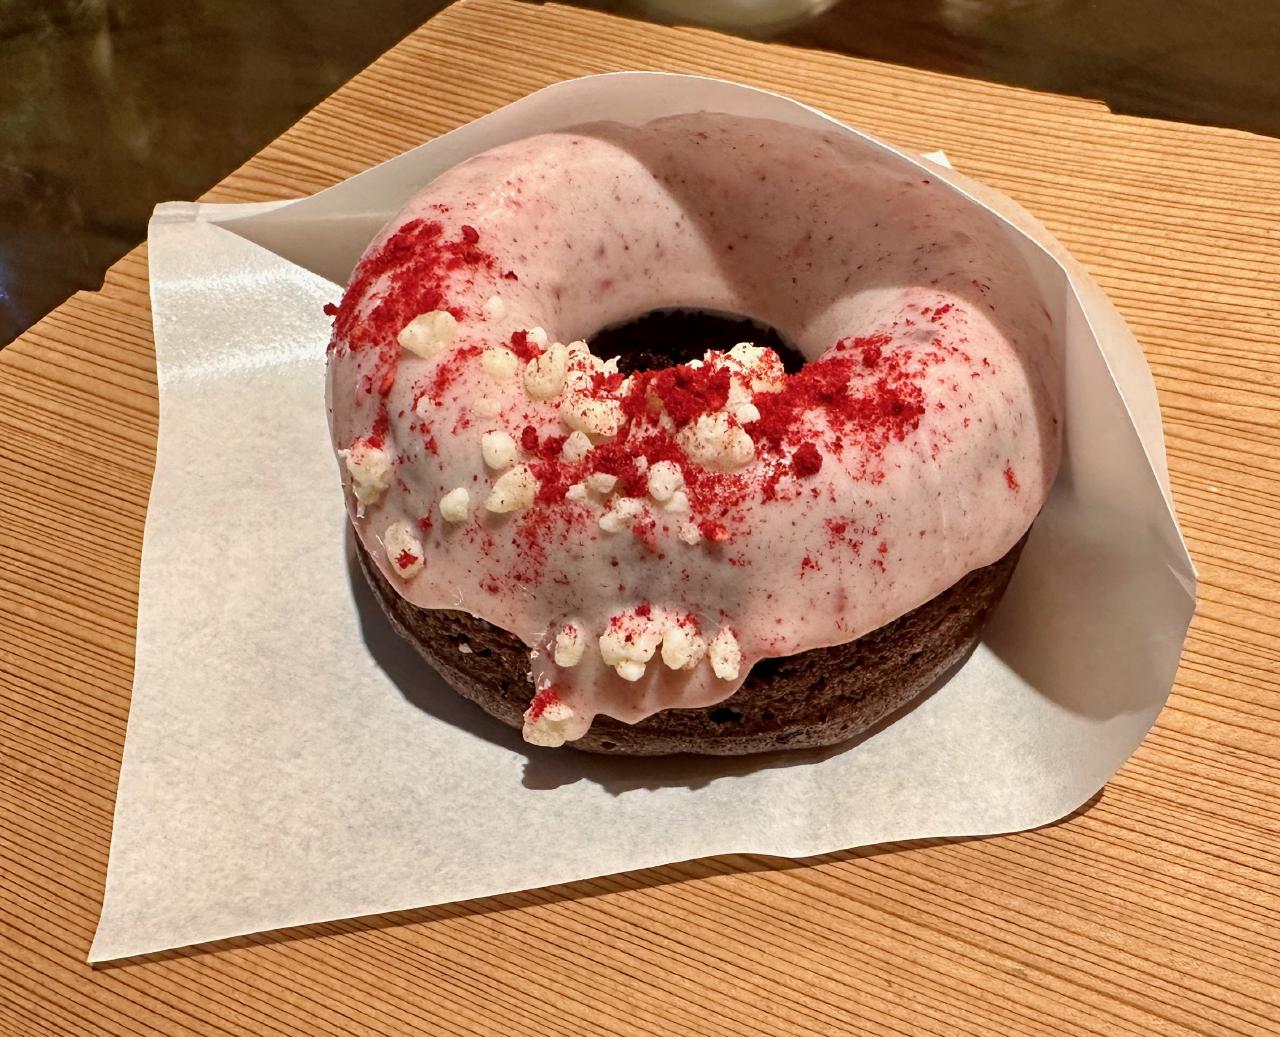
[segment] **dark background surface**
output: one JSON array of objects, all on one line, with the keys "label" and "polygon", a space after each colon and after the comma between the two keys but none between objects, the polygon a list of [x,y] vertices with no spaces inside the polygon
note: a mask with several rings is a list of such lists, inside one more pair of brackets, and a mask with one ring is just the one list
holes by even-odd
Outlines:
[{"label": "dark background surface", "polygon": [[[97,289],[107,266],[143,239],[150,210],[160,200],[195,198],[261,148],[309,109],[445,4],[435,0],[0,0],[0,347],[78,289]],[[1103,100],[1117,112],[1228,126],[1280,137],[1280,0],[820,0],[584,0],[580,5],[659,21],[710,24],[728,31],[944,72]]]}]

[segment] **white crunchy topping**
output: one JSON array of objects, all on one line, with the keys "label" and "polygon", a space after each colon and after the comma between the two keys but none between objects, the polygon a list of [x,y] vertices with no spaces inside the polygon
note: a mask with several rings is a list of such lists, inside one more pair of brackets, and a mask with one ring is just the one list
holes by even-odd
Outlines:
[{"label": "white crunchy topping", "polygon": [[785,370],[778,355],[771,349],[744,342],[734,346],[725,356],[726,365],[733,374],[744,380],[749,388],[754,392],[772,393],[781,391],[785,383]]},{"label": "white crunchy topping", "polygon": [[518,366],[518,359],[515,353],[504,347],[492,347],[485,350],[481,357],[481,365],[484,371],[496,381],[504,381],[514,376]]},{"label": "white crunchy topping", "polygon": [[585,651],[586,639],[584,633],[580,627],[573,623],[567,623],[560,630],[555,637],[554,661],[557,666],[568,668],[577,665]]},{"label": "white crunchy topping", "polygon": [[489,420],[497,417],[501,412],[501,407],[497,400],[487,397],[483,397],[475,401],[472,408],[473,412],[477,418],[484,420]]},{"label": "white crunchy topping", "polygon": [[538,326],[526,331],[527,341],[541,349],[547,346],[549,339],[548,334],[542,327]]},{"label": "white crunchy topping", "polygon": [[534,710],[533,705],[525,712],[522,734],[525,741],[534,745],[554,748],[563,745],[566,740],[568,724],[574,717],[573,710],[564,702],[557,700],[541,707],[537,717],[530,717]]},{"label": "white crunchy topping", "polygon": [[661,655],[663,663],[668,667],[676,670],[691,669],[697,665],[706,654],[707,646],[705,639],[685,624],[674,624],[665,631],[662,642]]},{"label": "white crunchy topping", "polygon": [[602,495],[607,495],[613,491],[617,482],[617,476],[601,472],[593,472],[586,477],[585,484],[589,490]]},{"label": "white crunchy topping", "polygon": [[457,331],[457,320],[446,310],[436,310],[415,316],[399,333],[396,339],[402,348],[424,359],[428,359],[440,353],[453,342]]},{"label": "white crunchy topping", "polygon": [[534,501],[538,486],[536,478],[527,465],[520,465],[510,469],[497,479],[484,505],[490,512],[505,513],[521,510],[530,506]]},{"label": "white crunchy topping", "polygon": [[424,562],[422,545],[408,522],[401,520],[389,525],[383,534],[383,546],[394,573],[405,580],[418,574],[424,568]]},{"label": "white crunchy topping", "polygon": [[617,533],[628,527],[630,521],[643,512],[646,507],[645,503],[637,498],[622,497],[614,499],[610,507],[600,518],[598,523],[600,528],[606,532]]},{"label": "white crunchy topping", "polygon": [[615,436],[621,428],[624,416],[621,401],[613,398],[597,398],[582,392],[570,392],[562,402],[560,412],[561,418],[571,428],[588,434],[607,438]]},{"label": "white crunchy topping", "polygon": [[665,503],[670,501],[675,493],[683,488],[684,480],[680,468],[672,461],[659,461],[648,469],[647,485],[650,494],[656,501]]},{"label": "white crunchy topping", "polygon": [[462,643],[457,646],[459,653],[466,655],[473,654],[474,651],[470,645],[466,643]]},{"label": "white crunchy topping", "polygon": [[487,467],[493,470],[499,470],[509,467],[517,458],[517,447],[515,441],[507,432],[499,430],[485,432],[481,437],[481,449],[484,462]]},{"label": "white crunchy topping", "polygon": [[470,505],[470,493],[465,487],[459,486],[445,494],[439,501],[439,508],[444,519],[451,523],[457,523],[465,521],[468,517]]},{"label": "white crunchy topping", "polygon": [[524,372],[524,385],[529,396],[538,400],[552,398],[560,392],[564,385],[569,357],[567,347],[556,342],[528,363]]},{"label": "white crunchy topping", "polygon": [[647,664],[663,639],[661,624],[640,616],[624,614],[610,622],[609,628],[598,639],[602,659],[606,665],[613,667],[620,677],[633,682],[642,679]]},{"label": "white crunchy topping", "polygon": [[721,629],[712,640],[709,646],[710,661],[715,676],[723,680],[734,680],[738,677],[742,660],[741,651],[736,638],[728,627]]},{"label": "white crunchy topping", "polygon": [[613,394],[594,388],[594,376],[598,374],[615,374],[617,370],[617,357],[604,362],[591,354],[585,342],[578,339],[565,347],[569,360],[564,385],[565,395],[560,408],[561,418],[570,428],[592,436],[608,438],[618,434],[624,419],[621,397],[627,390],[627,381],[623,382]]},{"label": "white crunchy topping", "polygon": [[588,500],[588,492],[586,486],[582,483],[574,483],[568,487],[565,493],[565,498],[572,501],[581,502]]},{"label": "white crunchy topping", "polygon": [[698,544],[701,539],[701,534],[697,525],[692,522],[685,522],[679,527],[678,534],[679,539],[685,543],[691,546]]},{"label": "white crunchy topping", "polygon": [[573,431],[566,439],[561,449],[561,458],[568,463],[575,463],[583,459],[594,448],[590,440],[582,431]]},{"label": "white crunchy topping", "polygon": [[687,514],[690,510],[690,504],[688,496],[685,490],[681,489],[673,492],[671,496],[663,505],[663,509],[668,512],[678,514]]},{"label": "white crunchy topping", "polygon": [[748,402],[741,404],[734,409],[734,416],[739,424],[745,425],[758,421],[761,417],[760,412],[754,403]]},{"label": "white crunchy topping", "polygon": [[493,321],[500,320],[506,313],[506,305],[500,296],[495,294],[487,299],[483,305],[482,310],[484,316],[486,320]]},{"label": "white crunchy topping", "polygon": [[750,436],[723,411],[701,415],[678,434],[677,441],[692,459],[703,466],[725,471],[736,469],[748,463],[754,456],[755,448]]},{"label": "white crunchy topping", "polygon": [[343,461],[350,478],[352,492],[357,502],[357,515],[363,515],[365,506],[374,503],[389,486],[392,478],[392,457],[384,448],[372,446],[364,439],[357,439],[348,450],[339,451],[339,456]]}]

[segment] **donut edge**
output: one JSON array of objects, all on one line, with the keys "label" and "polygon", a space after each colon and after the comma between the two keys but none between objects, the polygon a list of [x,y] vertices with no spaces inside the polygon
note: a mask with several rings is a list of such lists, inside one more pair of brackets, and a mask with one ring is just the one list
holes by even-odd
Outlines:
[{"label": "donut edge", "polygon": [[[971,572],[928,602],[854,641],[758,662],[736,694],[712,707],[666,710],[632,726],[601,715],[583,738],[568,744],[579,750],[610,755],[649,756],[685,753],[728,756],[833,746],[851,740],[915,700],[969,653],[1007,588],[1028,534],[997,561]],[[527,646],[514,634],[461,611],[421,609],[397,594],[357,541],[359,566],[391,624],[456,692],[508,726],[518,729],[533,695]]]}]

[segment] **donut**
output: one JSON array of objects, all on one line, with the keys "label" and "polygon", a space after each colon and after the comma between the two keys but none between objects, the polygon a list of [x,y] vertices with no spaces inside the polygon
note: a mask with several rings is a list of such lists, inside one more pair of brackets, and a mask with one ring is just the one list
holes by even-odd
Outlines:
[{"label": "donut", "polygon": [[[636,125],[596,123],[500,145],[447,170],[420,191],[369,245],[336,306],[327,364],[328,419],[362,567],[392,623],[456,691],[538,744],[629,754],[740,753],[835,744],[863,732],[918,697],[971,648],[1002,593],[1059,468],[1063,403],[1061,337],[1012,236],[989,214],[916,166],[835,133],[749,117],[699,112]],[[706,327],[733,337],[707,346]]]}]

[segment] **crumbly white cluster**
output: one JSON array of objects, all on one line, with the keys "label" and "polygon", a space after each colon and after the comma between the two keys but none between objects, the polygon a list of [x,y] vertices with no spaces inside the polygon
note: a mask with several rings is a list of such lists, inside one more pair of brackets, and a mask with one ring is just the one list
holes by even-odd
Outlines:
[{"label": "crumbly white cluster", "polygon": [[710,655],[713,672],[721,679],[736,679],[741,665],[741,653],[735,637],[728,628],[722,629],[709,645],[693,617],[664,609],[650,608],[640,611],[632,609],[614,615],[598,639],[601,660],[625,680],[633,682],[641,680],[656,653],[667,668],[677,671],[691,671]]},{"label": "crumbly white cluster", "polygon": [[619,497],[612,500],[610,505],[600,517],[598,521],[599,528],[608,533],[617,533],[629,527],[634,520],[645,513],[648,509],[646,502],[639,498],[629,497]]},{"label": "crumbly white cluster", "polygon": [[495,471],[507,468],[515,462],[518,454],[517,442],[507,432],[500,430],[492,430],[484,433],[481,437],[481,447],[483,460],[486,466]]},{"label": "crumbly white cluster", "polygon": [[647,664],[663,640],[662,624],[652,619],[629,613],[614,617],[608,628],[597,640],[603,662],[614,669],[622,679],[633,682],[640,680],[645,674]]},{"label": "crumbly white cluster", "polygon": [[712,668],[716,677],[725,680],[736,680],[739,674],[742,660],[741,650],[735,635],[729,628],[725,627],[718,632],[709,645],[709,655]]},{"label": "crumbly white cluster", "polygon": [[750,393],[774,393],[782,390],[785,383],[785,371],[781,359],[773,350],[746,342],[737,344],[720,358],[720,363],[729,370],[731,377],[730,407],[735,407],[750,400]]},{"label": "crumbly white cluster", "polygon": [[556,665],[565,668],[576,666],[581,660],[584,654],[586,645],[586,636],[581,626],[571,622],[563,625],[556,635],[554,645],[553,658]]},{"label": "crumbly white cluster", "polygon": [[616,358],[605,361],[593,355],[583,341],[575,341],[566,347],[566,366],[560,410],[561,419],[571,429],[603,440],[618,435],[624,420],[622,398],[629,389],[625,379],[613,393],[605,393],[595,390],[593,383],[596,375],[610,375],[618,373]]},{"label": "crumbly white cluster", "polygon": [[441,354],[455,339],[457,332],[457,320],[446,310],[436,310],[415,316],[397,335],[398,344],[407,351],[426,360]]},{"label": "crumbly white cluster", "polygon": [[495,481],[485,503],[486,510],[495,513],[508,513],[523,510],[531,505],[535,500],[538,488],[538,481],[527,465],[521,464],[506,471]]},{"label": "crumbly white cluster", "polygon": [[357,515],[362,517],[366,506],[374,504],[389,487],[392,477],[392,458],[390,453],[382,447],[371,445],[366,438],[355,440],[350,447],[339,452],[350,479],[352,492],[357,502]]},{"label": "crumbly white cluster", "polygon": [[694,546],[698,544],[702,538],[700,530],[696,523],[689,521],[681,524],[678,529],[677,534],[681,541],[690,546]]},{"label": "crumbly white cluster", "polygon": [[500,296],[495,294],[489,297],[482,306],[482,313],[486,321],[496,321],[504,317],[507,311],[506,303]]},{"label": "crumbly white cluster", "polygon": [[534,400],[546,400],[557,396],[564,387],[569,361],[569,348],[561,343],[554,343],[527,363],[524,373],[524,384],[526,393]]},{"label": "crumbly white cluster", "polygon": [[689,621],[685,620],[674,623],[667,627],[663,635],[661,654],[662,661],[669,668],[675,670],[691,670],[703,659],[707,651],[706,641]]},{"label": "crumbly white cluster", "polygon": [[727,409],[701,415],[677,434],[677,442],[693,461],[705,467],[723,471],[730,471],[742,467],[754,458],[755,450],[754,442],[735,417]]},{"label": "crumbly white cluster", "polygon": [[[647,477],[647,487],[650,495],[656,501],[663,504],[669,503],[677,492],[682,491],[684,486],[684,478],[679,466],[673,462],[663,460],[648,468]],[[687,507],[687,495],[684,501]]]},{"label": "crumbly white cluster", "polygon": [[417,575],[424,567],[424,558],[422,546],[412,527],[408,522],[401,520],[390,524],[384,532],[382,540],[386,555],[390,563],[391,571],[400,578],[407,580]]},{"label": "crumbly white cluster", "polygon": [[522,734],[525,741],[534,745],[554,748],[563,745],[569,734],[569,725],[574,719],[574,712],[571,707],[562,701],[556,699],[548,703],[530,707],[525,713]]},{"label": "crumbly white cluster", "polygon": [[470,492],[464,487],[458,486],[442,496],[439,502],[439,507],[443,518],[448,522],[456,524],[466,521],[469,515],[470,505]]},{"label": "crumbly white cluster", "polygon": [[568,435],[561,449],[561,458],[568,463],[575,463],[585,458],[593,448],[590,438],[583,432],[576,430]]},{"label": "crumbly white cluster", "polygon": [[503,382],[509,380],[515,375],[518,368],[519,360],[515,353],[505,347],[492,347],[485,350],[481,355],[481,367],[494,381]]}]

